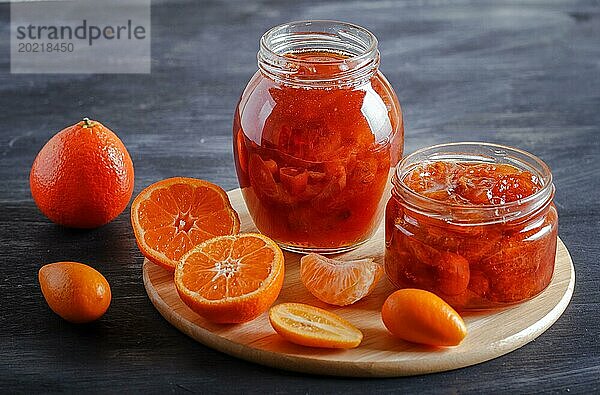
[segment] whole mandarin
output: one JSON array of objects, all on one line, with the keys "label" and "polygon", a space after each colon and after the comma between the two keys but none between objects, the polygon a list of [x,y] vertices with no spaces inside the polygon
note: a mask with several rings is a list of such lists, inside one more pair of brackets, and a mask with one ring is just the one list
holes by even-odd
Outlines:
[{"label": "whole mandarin", "polygon": [[114,133],[99,122],[85,118],[80,122],[64,129],[52,137],[39,152],[32,166],[30,174],[30,186],[32,195],[37,206],[44,215],[57,224],[75,228],[95,228],[110,222],[124,210],[132,195],[134,184],[134,170],[131,158],[124,144]]}]

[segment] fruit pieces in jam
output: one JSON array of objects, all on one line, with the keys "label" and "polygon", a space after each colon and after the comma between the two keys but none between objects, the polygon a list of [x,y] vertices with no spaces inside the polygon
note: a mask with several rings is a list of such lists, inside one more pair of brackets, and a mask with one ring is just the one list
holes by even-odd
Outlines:
[{"label": "fruit pieces in jam", "polygon": [[435,200],[452,204],[479,205],[495,205],[509,203],[529,196],[540,190],[542,186],[536,176],[527,171],[522,171],[511,165],[504,164],[447,162],[437,161],[415,167],[410,173],[406,175],[403,181],[410,189],[419,194]]},{"label": "fruit pieces in jam", "polygon": [[[385,265],[388,276],[396,286],[423,288],[436,293],[457,309],[485,309],[515,303],[529,299],[543,290],[551,280],[554,268],[557,234],[557,213],[553,204],[549,204],[529,216],[510,221],[488,224],[477,224],[478,219],[474,218],[467,225],[448,222],[414,212],[401,203],[398,196],[390,198],[386,214],[386,248]],[[464,207],[499,205],[517,201],[533,194],[542,188],[540,181],[530,172],[520,170],[510,165],[498,164],[438,161],[417,166],[406,175],[401,182],[413,191],[437,201]]]},{"label": "fruit pieces in jam", "polygon": [[[280,84],[263,77],[254,90],[255,96],[262,91],[268,98],[256,99],[260,103],[269,103],[270,109],[265,117],[247,115],[252,104],[250,100],[242,117],[237,113],[234,122],[235,153],[238,176],[248,208],[258,229],[278,242],[290,246],[323,249],[337,249],[363,242],[374,232],[383,213],[381,202],[389,176],[391,166],[395,165],[402,153],[402,125],[397,102],[389,94],[383,80],[376,76],[363,87],[311,88],[307,89]],[[315,68],[303,72],[331,73],[331,64],[319,65],[312,64]],[[315,56],[333,56],[320,54],[301,54],[305,59],[314,60]]]}]

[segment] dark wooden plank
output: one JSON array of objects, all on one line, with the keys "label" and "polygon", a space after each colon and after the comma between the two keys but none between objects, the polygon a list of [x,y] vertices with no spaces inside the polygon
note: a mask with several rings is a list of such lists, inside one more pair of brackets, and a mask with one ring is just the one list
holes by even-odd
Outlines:
[{"label": "dark wooden plank", "polygon": [[[8,40],[0,40],[0,134],[0,259],[2,263],[0,317],[0,390],[23,392],[42,391],[247,392],[513,392],[564,391],[587,393],[600,391],[600,249],[598,243],[600,167],[600,8],[596,1],[515,2],[511,1],[412,2],[408,1],[343,2],[298,0],[285,2],[236,1],[232,2],[155,1],[152,10],[152,73],[148,75],[9,75]],[[136,168],[136,193],[153,181],[176,174],[204,178],[230,189],[237,186],[230,145],[232,113],[241,90],[256,68],[255,54],[261,33],[279,22],[310,18],[343,19],[367,26],[379,37],[383,70],[396,89],[406,116],[406,152],[434,143],[465,140],[485,140],[521,147],[542,157],[554,170],[560,221],[560,235],[572,253],[577,273],[575,294],[563,317],[536,341],[504,357],[474,367],[427,376],[384,380],[355,380],[309,376],[270,369],[234,359],[193,342],[166,323],[147,300],[141,280],[141,255],[137,251],[126,213],[104,228],[85,232],[62,229],[48,222],[37,210],[29,195],[28,172],[36,153],[53,133],[85,116],[102,120],[120,135],[131,152]],[[44,263],[68,259],[84,261],[103,271],[113,287],[113,302],[106,316],[92,325],[74,326],[61,321],[46,307],[37,284],[37,269]],[[0,3],[0,33],[8,37],[9,7]]]}]

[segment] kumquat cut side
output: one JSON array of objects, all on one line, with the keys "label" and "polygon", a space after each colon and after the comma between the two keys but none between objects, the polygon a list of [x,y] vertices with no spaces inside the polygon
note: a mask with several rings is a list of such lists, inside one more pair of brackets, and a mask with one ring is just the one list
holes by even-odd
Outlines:
[{"label": "kumquat cut side", "polygon": [[338,315],[316,307],[299,303],[282,303],[271,308],[269,312],[269,319],[275,331],[285,339],[293,343],[305,346],[323,348],[336,348],[345,349],[359,347],[363,337],[362,332],[350,323]]}]

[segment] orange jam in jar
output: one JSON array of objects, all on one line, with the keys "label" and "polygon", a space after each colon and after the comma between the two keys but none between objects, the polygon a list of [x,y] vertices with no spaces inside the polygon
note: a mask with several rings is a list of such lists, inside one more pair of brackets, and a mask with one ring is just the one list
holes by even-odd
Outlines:
[{"label": "orange jam in jar", "polygon": [[528,300],[543,291],[551,281],[554,269],[557,239],[558,215],[553,203],[554,189],[550,169],[537,157],[517,149],[487,143],[454,143],[435,146],[418,151],[402,160],[393,178],[392,196],[387,204],[385,224],[386,243],[385,252],[385,270],[392,283],[399,288],[419,288],[432,291],[459,310],[492,309]]},{"label": "orange jam in jar", "polygon": [[293,251],[332,253],[351,249],[366,241],[376,229],[384,213],[383,195],[394,167],[402,156],[403,140],[403,126],[400,105],[390,85],[378,69],[379,57],[376,38],[364,28],[342,22],[324,21],[292,22],[273,28],[262,37],[258,58],[259,70],[252,78],[243,92],[235,114],[233,130],[235,164],[244,199],[255,224],[261,232],[277,241],[283,248]]}]

